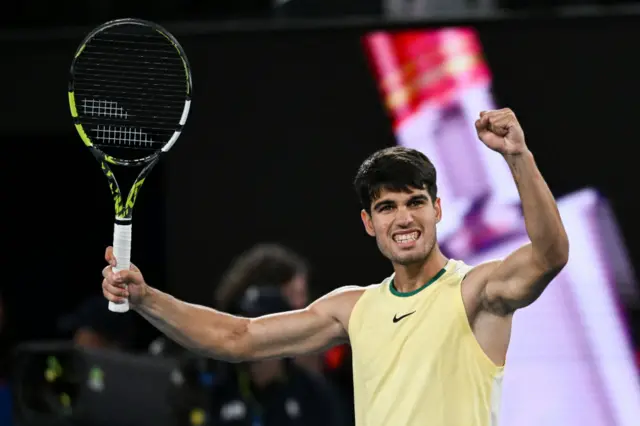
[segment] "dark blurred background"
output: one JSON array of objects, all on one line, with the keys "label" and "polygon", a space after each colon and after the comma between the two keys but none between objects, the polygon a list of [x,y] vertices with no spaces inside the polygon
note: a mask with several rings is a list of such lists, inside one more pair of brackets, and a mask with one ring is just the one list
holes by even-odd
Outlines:
[{"label": "dark blurred background", "polygon": [[[280,365],[236,369],[184,353],[132,313],[116,320],[99,296],[104,250],[113,238],[113,207],[102,172],[81,143],[68,115],[66,88],[71,55],[90,28],[112,18],[135,17],[156,21],[170,30],[184,46],[192,66],[194,89],[192,112],[179,143],[147,179],[134,210],[133,262],[140,267],[149,283],[189,302],[240,310],[238,302],[249,296],[264,309],[298,307],[338,286],[375,284],[391,273],[391,267],[363,231],[351,182],[361,161],[376,149],[404,142],[403,128],[386,102],[372,45],[373,35],[411,34],[416,39],[452,29],[469,31],[489,76],[486,94],[497,107],[510,107],[517,113],[542,172],[558,200],[567,200],[562,212],[576,236],[588,241],[571,245],[597,254],[598,266],[579,254],[566,279],[581,313],[573,321],[589,343],[579,359],[592,359],[587,367],[605,376],[601,399],[611,412],[607,425],[629,425],[630,405],[637,401],[640,360],[640,308],[635,270],[640,263],[640,204],[635,199],[637,172],[636,100],[640,99],[640,64],[634,58],[640,33],[640,5],[630,1],[350,1],[176,1],[156,2],[101,0],[84,2],[6,1],[0,14],[1,80],[4,84],[0,122],[7,148],[2,160],[6,210],[10,211],[4,227],[8,276],[0,281],[1,396],[0,425],[99,424],[260,424],[258,420],[214,414],[238,412],[236,399],[252,407],[234,386],[247,373],[252,380],[291,367],[305,378],[278,390],[282,400],[266,402],[257,389],[253,398],[284,409],[280,420],[259,420],[265,424],[302,424],[290,401],[297,395],[328,395],[324,397],[299,397],[302,408],[340,413],[323,423],[352,423],[348,347]],[[473,262],[508,246],[499,238],[482,237],[482,243],[456,244],[456,225],[451,225],[451,253]],[[550,408],[544,425],[575,425],[567,408]],[[118,395],[140,395],[111,419]],[[533,329],[543,309],[523,315],[522,331]],[[252,296],[253,287],[282,288],[280,303],[267,290]],[[256,269],[255,277],[231,278],[236,270]],[[105,388],[103,379],[113,370],[116,384]],[[623,336],[613,347],[602,338],[613,334]],[[259,265],[282,265],[277,274],[260,269]],[[226,300],[219,291],[222,285],[236,288]],[[516,343],[513,352],[526,354],[526,343]],[[621,374],[634,378],[625,384],[611,378]],[[528,357],[541,366],[559,361]],[[574,197],[586,193],[593,197],[581,204]],[[618,366],[617,371],[602,371],[606,363]],[[489,187],[503,185],[496,177]],[[143,414],[157,408],[156,417]],[[524,419],[510,424],[528,425]]]}]

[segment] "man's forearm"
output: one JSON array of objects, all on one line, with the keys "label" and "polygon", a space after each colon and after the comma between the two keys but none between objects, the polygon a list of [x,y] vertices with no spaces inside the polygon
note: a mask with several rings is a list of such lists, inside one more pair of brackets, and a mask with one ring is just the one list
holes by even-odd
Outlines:
[{"label": "man's forearm", "polygon": [[135,307],[135,310],[159,330],[173,340],[188,349],[206,356],[225,361],[233,362],[242,360],[242,352],[243,338],[246,334],[249,320],[245,318],[236,317],[202,306],[186,303],[158,290],[150,288],[142,304]]},{"label": "man's forearm", "polygon": [[528,151],[521,154],[505,156],[511,171],[520,195],[527,233],[531,241],[534,252],[539,260],[545,262],[545,266],[554,267],[562,266],[567,262],[568,254],[568,239],[554,197],[536,165],[532,153]]}]

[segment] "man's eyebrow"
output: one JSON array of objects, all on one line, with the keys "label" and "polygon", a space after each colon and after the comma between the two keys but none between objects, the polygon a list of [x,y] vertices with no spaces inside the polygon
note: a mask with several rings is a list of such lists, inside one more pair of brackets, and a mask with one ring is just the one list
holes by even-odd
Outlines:
[{"label": "man's eyebrow", "polygon": [[376,210],[382,207],[389,205],[393,205],[396,203],[391,200],[384,200],[380,201],[375,204],[374,205],[374,209],[376,209]]},{"label": "man's eyebrow", "polygon": [[429,197],[426,197],[428,196],[421,194],[417,194],[419,195],[415,195],[410,198],[410,201],[429,201]]}]

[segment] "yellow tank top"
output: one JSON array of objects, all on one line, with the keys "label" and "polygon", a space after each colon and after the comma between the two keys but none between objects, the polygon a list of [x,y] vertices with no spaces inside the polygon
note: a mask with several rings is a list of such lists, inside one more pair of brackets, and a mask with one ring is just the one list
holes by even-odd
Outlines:
[{"label": "yellow tank top", "polygon": [[353,372],[356,426],[497,426],[503,369],[492,362],[480,347],[470,327],[462,299],[461,283],[465,275],[471,268],[460,261],[450,259],[444,269],[421,288],[409,293],[400,293],[392,286],[393,274],[380,284],[368,287],[355,305],[348,325],[353,355]]}]

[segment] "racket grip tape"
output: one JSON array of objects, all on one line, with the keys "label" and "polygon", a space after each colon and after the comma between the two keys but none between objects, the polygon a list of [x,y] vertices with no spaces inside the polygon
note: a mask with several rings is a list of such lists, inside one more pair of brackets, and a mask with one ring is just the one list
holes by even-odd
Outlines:
[{"label": "racket grip tape", "polygon": [[[132,224],[130,223],[124,225],[116,223],[114,225],[113,252],[116,259],[116,265],[113,269],[114,272],[118,272],[124,270],[130,270],[131,241],[132,239]],[[127,300],[123,303],[117,303],[109,302],[109,310],[118,313],[126,313],[129,309],[129,304]]]}]

